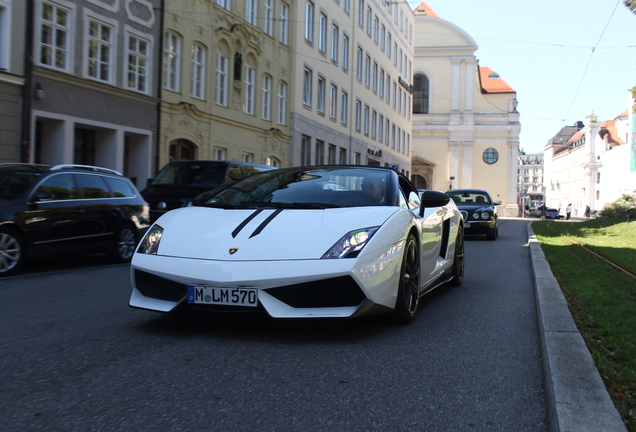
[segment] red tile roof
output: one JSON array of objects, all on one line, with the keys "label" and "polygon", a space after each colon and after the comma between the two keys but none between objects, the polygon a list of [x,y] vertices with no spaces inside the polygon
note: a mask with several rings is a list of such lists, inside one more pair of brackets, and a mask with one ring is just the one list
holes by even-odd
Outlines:
[{"label": "red tile roof", "polygon": [[513,93],[516,91],[511,87],[502,79],[498,77],[496,78],[489,78],[490,73],[491,74],[495,72],[489,67],[484,67],[480,66],[479,69],[482,91],[484,93]]},{"label": "red tile roof", "polygon": [[418,7],[414,9],[414,14],[419,15],[424,15],[432,17],[439,18],[439,16],[430,8],[426,2],[422,2]]}]

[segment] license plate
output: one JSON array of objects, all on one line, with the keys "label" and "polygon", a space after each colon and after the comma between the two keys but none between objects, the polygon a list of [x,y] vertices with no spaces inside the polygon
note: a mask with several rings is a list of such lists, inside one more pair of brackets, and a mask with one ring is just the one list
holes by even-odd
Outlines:
[{"label": "license plate", "polygon": [[257,288],[233,287],[232,288],[226,287],[188,286],[188,297],[187,302],[195,304],[209,304],[224,305],[241,306],[256,307],[258,304]]}]

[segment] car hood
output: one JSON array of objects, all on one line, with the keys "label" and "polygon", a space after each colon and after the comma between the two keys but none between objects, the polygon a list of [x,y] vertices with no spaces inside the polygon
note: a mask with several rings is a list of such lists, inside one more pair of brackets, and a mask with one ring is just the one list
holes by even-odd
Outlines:
[{"label": "car hood", "polygon": [[319,209],[263,209],[259,211],[252,209],[220,209],[201,207],[190,207],[174,210],[163,215],[157,222],[164,230],[157,255],[201,259],[228,260],[234,261],[318,259],[348,232],[362,228],[380,226],[389,218],[400,209],[396,207],[380,206],[376,207]]}]

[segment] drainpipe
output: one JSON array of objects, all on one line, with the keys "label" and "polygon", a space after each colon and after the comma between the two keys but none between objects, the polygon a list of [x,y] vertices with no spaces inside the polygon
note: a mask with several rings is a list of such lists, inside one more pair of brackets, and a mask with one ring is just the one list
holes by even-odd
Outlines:
[{"label": "drainpipe", "polygon": [[161,141],[161,137],[160,133],[161,129],[162,91],[163,83],[163,60],[164,26],[165,4],[165,0],[161,0],[160,5],[160,29],[158,55],[157,57],[159,60],[159,70],[157,84],[157,98],[158,100],[157,105],[156,122],[154,134],[155,134],[155,153],[153,178],[160,168],[159,166]]},{"label": "drainpipe", "polygon": [[25,51],[24,60],[24,73],[25,81],[22,94],[23,99],[22,110],[20,157],[20,162],[30,162],[31,121],[32,91],[33,82],[32,78],[33,56],[32,58],[33,42],[33,0],[27,0],[26,7]]}]

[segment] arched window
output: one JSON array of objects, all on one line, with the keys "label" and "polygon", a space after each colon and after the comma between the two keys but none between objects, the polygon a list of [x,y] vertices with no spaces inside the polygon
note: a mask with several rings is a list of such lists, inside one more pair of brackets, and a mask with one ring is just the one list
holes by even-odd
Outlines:
[{"label": "arched window", "polygon": [[413,114],[429,114],[429,79],[423,74],[419,73],[414,75],[413,90]]},{"label": "arched window", "polygon": [[419,190],[423,189],[427,189],[427,183],[425,178],[420,175],[416,174],[412,176],[411,181],[412,181],[415,187]]}]

